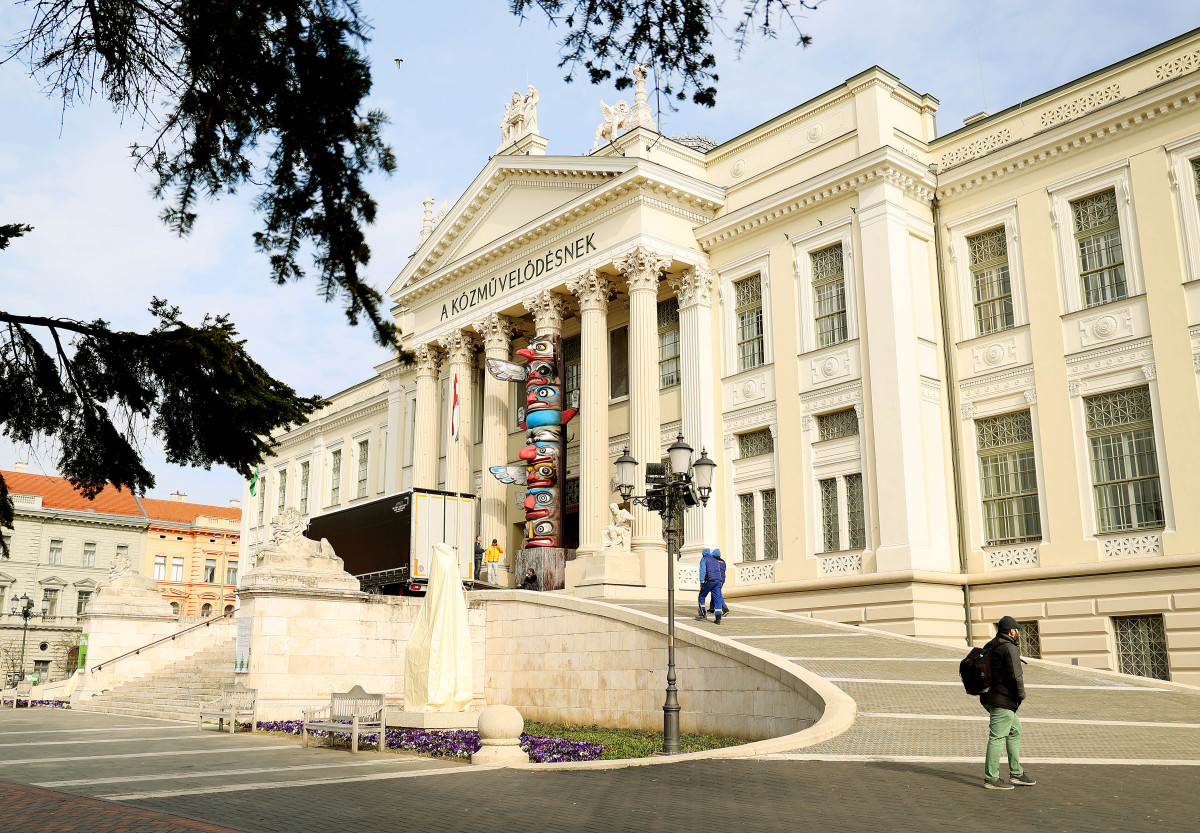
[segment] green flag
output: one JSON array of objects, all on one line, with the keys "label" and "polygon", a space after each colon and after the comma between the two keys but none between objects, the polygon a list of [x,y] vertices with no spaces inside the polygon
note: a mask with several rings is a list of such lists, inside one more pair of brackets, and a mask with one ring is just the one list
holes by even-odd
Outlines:
[{"label": "green flag", "polygon": [[259,466],[256,467],[250,481],[249,490],[251,496],[256,496],[256,486],[259,479]]}]

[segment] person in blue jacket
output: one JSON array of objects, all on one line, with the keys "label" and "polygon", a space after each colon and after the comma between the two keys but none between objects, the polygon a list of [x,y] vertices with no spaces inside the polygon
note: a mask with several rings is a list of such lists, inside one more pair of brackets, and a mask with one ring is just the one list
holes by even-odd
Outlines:
[{"label": "person in blue jacket", "polygon": [[719,548],[712,548],[712,557],[721,562],[721,579],[715,592],[709,596],[709,612],[714,613],[719,603],[722,615],[728,616],[730,611],[723,598],[723,588],[725,581],[725,570],[726,564]]},{"label": "person in blue jacket", "polygon": [[713,608],[715,615],[715,624],[720,624],[724,610],[724,602],[720,592],[725,578],[725,562],[719,558],[719,550],[712,550],[705,548],[702,552],[702,557],[699,567],[700,589],[698,614],[694,619],[707,621],[705,603],[707,598],[711,593]]}]

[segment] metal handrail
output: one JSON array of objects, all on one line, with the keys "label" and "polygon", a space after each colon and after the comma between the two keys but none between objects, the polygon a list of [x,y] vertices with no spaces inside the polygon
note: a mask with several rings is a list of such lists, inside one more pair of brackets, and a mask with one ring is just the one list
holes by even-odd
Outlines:
[{"label": "metal handrail", "polygon": [[132,655],[138,655],[142,651],[164,642],[171,641],[184,634],[203,627],[208,627],[212,624],[223,619],[232,618],[233,612],[221,614],[171,635],[159,639],[92,667],[90,671],[95,672],[100,670],[105,666]]}]

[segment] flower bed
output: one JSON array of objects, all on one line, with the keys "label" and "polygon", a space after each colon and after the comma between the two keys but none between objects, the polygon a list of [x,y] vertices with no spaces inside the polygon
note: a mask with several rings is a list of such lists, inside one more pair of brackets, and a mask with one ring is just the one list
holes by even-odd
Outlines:
[{"label": "flower bed", "polygon": [[[393,728],[386,731],[387,747],[411,750],[437,757],[449,757],[468,758],[480,748],[479,733],[472,730],[457,730],[435,731]],[[521,733],[520,745],[534,763],[581,761],[598,760],[607,748],[601,744]],[[302,735],[302,721],[260,721],[256,725],[259,730]],[[335,740],[350,742],[349,733],[334,733]],[[326,732],[312,731],[310,736],[324,738]],[[373,733],[361,733],[360,738],[371,737]],[[375,745],[376,741],[369,741],[370,745]]]},{"label": "flower bed", "polygon": [[70,705],[68,701],[50,700],[23,700],[17,699],[17,707],[57,708],[69,709]]}]

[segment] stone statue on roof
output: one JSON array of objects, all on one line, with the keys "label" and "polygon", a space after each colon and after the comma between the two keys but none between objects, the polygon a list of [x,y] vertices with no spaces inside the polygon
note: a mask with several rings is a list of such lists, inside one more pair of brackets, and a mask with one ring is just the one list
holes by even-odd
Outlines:
[{"label": "stone statue on roof", "polygon": [[519,92],[514,92],[510,103],[506,105],[501,127],[501,138],[500,151],[527,135],[534,135],[538,134],[537,107],[540,97],[535,87],[527,84],[527,92],[523,95]]}]

